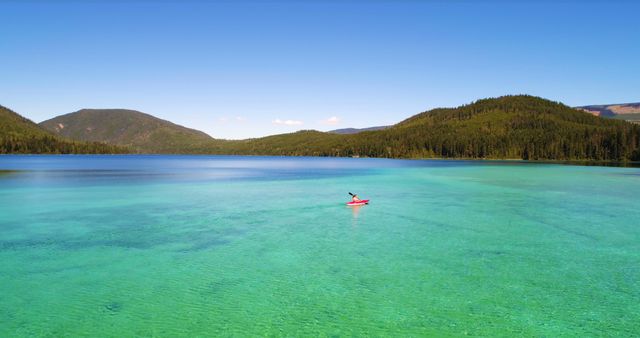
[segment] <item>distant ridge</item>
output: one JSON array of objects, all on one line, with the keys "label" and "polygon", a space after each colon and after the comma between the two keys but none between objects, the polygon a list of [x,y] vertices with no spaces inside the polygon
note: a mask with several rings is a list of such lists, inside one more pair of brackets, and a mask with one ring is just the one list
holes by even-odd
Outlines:
[{"label": "distant ridge", "polygon": [[123,109],[83,109],[76,112],[63,115],[41,122],[40,125],[53,133],[78,140],[104,142],[128,147],[139,153],[184,153],[197,152],[214,140],[204,132],[184,127],[139,111]]},{"label": "distant ridge", "polygon": [[605,116],[609,117],[617,115],[636,114],[640,113],[640,102],[636,103],[626,103],[616,104],[594,105],[580,106],[576,108],[586,111],[598,116]]},{"label": "distant ridge", "polygon": [[372,131],[383,130],[388,128],[391,126],[374,126],[376,127],[360,128],[347,128],[339,129],[328,131],[328,133],[341,134],[356,134],[361,132]]},{"label": "distant ridge", "polygon": [[587,112],[597,116],[606,117],[624,120],[635,123],[640,123],[640,102],[635,103],[608,104],[600,105],[591,105],[576,107],[576,108]]}]

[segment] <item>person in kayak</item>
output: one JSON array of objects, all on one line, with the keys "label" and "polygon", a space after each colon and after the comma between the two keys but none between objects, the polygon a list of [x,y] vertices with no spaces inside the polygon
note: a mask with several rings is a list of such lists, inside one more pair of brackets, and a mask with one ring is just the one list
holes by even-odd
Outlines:
[{"label": "person in kayak", "polygon": [[359,195],[356,194],[352,195],[352,201],[355,202],[359,202],[361,201],[358,196]]}]

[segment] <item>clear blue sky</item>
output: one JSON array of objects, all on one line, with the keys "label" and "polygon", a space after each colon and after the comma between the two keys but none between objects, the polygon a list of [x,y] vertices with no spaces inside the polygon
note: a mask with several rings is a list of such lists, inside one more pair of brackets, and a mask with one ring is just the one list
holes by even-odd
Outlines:
[{"label": "clear blue sky", "polygon": [[464,104],[480,98],[510,94],[527,93],[575,105],[640,101],[640,2],[634,1],[450,1],[263,1],[241,2],[62,1],[52,4],[45,1],[0,1],[0,103],[37,122],[83,108],[131,108],[207,132],[216,138],[246,138],[305,129],[327,130],[346,127],[363,127],[393,123],[430,108]]}]

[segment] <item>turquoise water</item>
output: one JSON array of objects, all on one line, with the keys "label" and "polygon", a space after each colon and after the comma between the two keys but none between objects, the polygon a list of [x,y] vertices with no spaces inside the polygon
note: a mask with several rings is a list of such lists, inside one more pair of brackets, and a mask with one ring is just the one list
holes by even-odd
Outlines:
[{"label": "turquoise water", "polygon": [[[91,336],[114,337],[143,336],[537,336],[640,336],[640,169],[490,162],[244,157],[127,156],[0,156],[0,205],[0,336]],[[345,206],[349,190],[372,202],[356,209]]]}]

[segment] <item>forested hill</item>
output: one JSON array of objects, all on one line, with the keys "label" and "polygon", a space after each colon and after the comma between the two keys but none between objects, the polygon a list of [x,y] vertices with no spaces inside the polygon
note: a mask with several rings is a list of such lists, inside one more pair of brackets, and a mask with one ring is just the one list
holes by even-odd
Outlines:
[{"label": "forested hill", "polygon": [[[117,145],[129,146],[132,151],[150,153],[178,153],[311,156],[349,156],[403,158],[483,158],[492,159],[640,161],[640,126],[623,121],[595,116],[559,103],[532,96],[520,95],[479,100],[474,103],[455,108],[436,109],[418,114],[383,130],[365,131],[353,134],[326,133],[310,130],[246,140],[230,141],[213,139],[204,133],[168,122],[143,113],[127,110],[85,110],[57,117],[40,124],[60,135],[81,140],[98,140]],[[0,111],[1,152],[108,153],[123,149],[96,143],[72,142],[56,136],[3,107]]]},{"label": "forested hill", "polygon": [[42,153],[64,154],[71,153],[122,153],[127,152],[127,149],[121,147],[94,142],[82,142],[65,139],[57,136],[39,127],[38,125],[5,107],[0,106],[0,154],[13,153],[27,153],[31,154]]},{"label": "forested hill", "polygon": [[471,104],[456,108],[436,109],[416,115],[385,130],[365,132],[349,135],[330,134],[311,131],[303,131],[295,133],[241,141],[220,142],[210,151],[215,153],[236,154],[335,156],[358,156],[404,158],[464,158],[576,160],[640,160],[640,126],[621,121],[597,117],[559,103],[532,96],[520,95],[479,100]]},{"label": "forested hill", "polygon": [[147,153],[187,153],[202,152],[213,140],[210,136],[203,132],[178,125],[138,111],[122,109],[84,109],[79,111],[59,116],[40,123],[40,125],[53,133],[78,140],[106,142],[112,144],[128,147],[136,152]]}]

